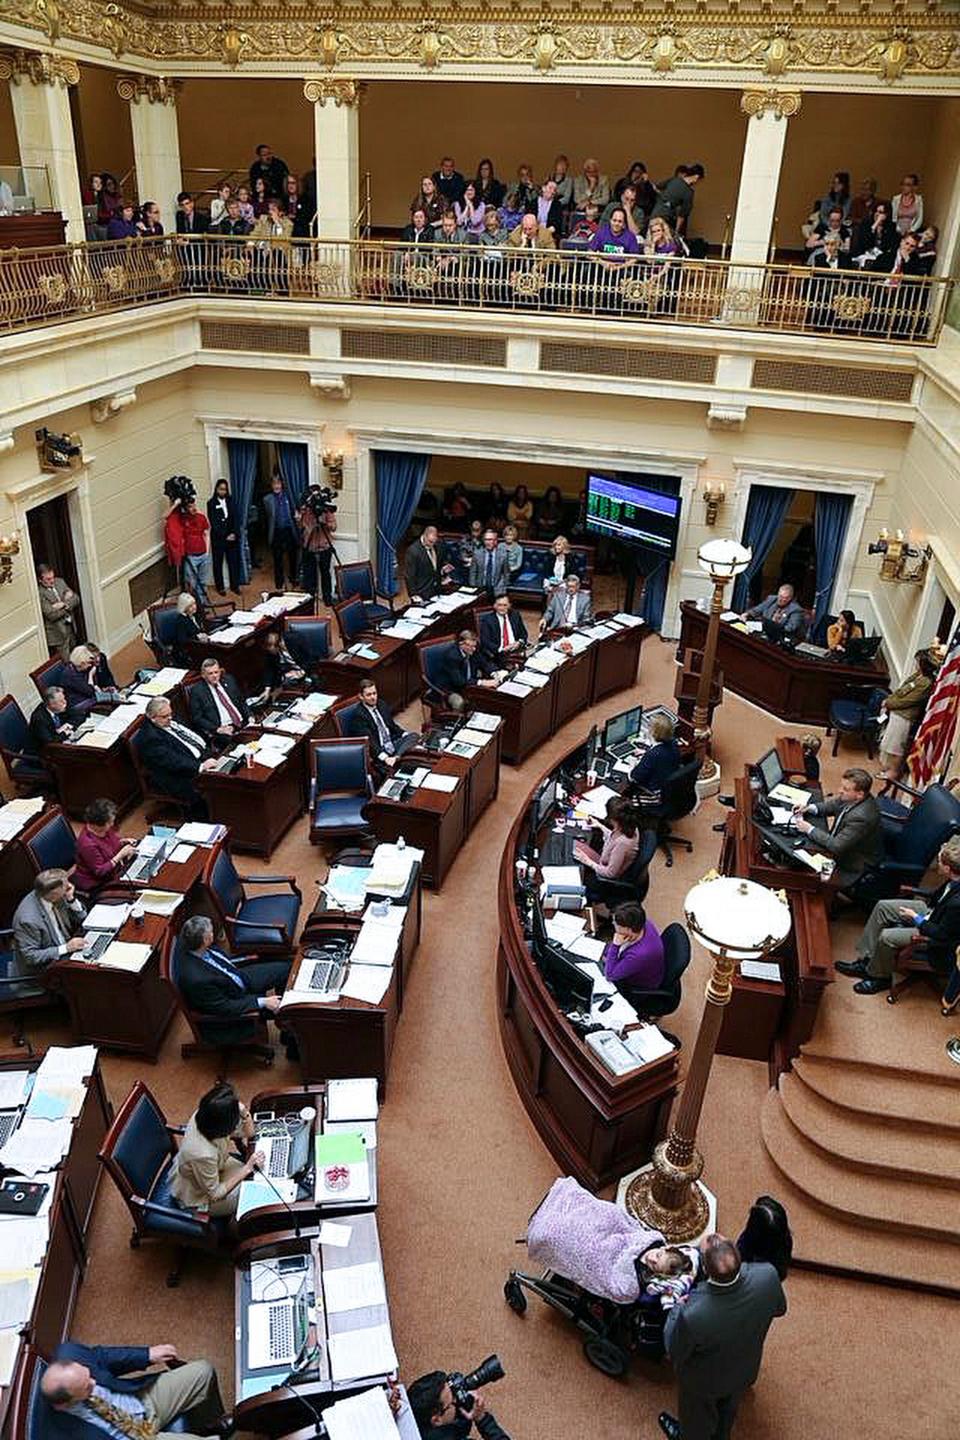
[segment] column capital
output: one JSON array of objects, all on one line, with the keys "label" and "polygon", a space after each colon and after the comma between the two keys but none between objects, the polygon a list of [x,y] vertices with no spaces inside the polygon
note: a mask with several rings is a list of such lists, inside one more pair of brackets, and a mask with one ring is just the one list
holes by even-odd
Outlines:
[{"label": "column capital", "polygon": [[150,104],[162,104],[175,105],[178,92],[183,88],[181,80],[142,74],[122,75],[116,82],[117,92],[121,99],[137,104],[144,98]]},{"label": "column capital", "polygon": [[777,120],[795,116],[801,109],[802,97],[801,90],[772,87],[757,87],[744,90],[741,95],[740,108],[743,113],[752,118],[761,116],[769,110]]},{"label": "column capital", "polygon": [[326,76],[306,78],[303,89],[305,99],[312,103],[324,106],[330,100],[338,107],[355,108],[361,103],[366,86],[361,82],[350,79]]},{"label": "column capital", "polygon": [[24,78],[34,85],[57,85],[68,88],[78,85],[80,78],[79,65],[74,59],[49,53],[13,48],[0,51],[0,79],[7,79],[18,85]]}]

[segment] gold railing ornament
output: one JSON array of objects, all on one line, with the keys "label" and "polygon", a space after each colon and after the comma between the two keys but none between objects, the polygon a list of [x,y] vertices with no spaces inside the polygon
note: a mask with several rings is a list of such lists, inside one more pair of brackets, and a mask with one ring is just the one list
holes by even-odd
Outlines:
[{"label": "gold railing ornament", "polygon": [[344,271],[342,266],[338,264],[319,260],[312,260],[306,267],[306,273],[313,286],[319,290],[337,293],[344,279]]},{"label": "gold railing ornament", "polygon": [[846,321],[859,321],[866,317],[873,307],[870,299],[866,296],[846,294],[837,297],[832,304],[832,309],[837,318]]},{"label": "gold railing ornament", "polygon": [[511,278],[511,285],[516,295],[523,298],[538,297],[543,287],[544,277],[538,269],[522,269],[514,272]]},{"label": "gold railing ornament", "polygon": [[125,266],[121,264],[116,264],[103,267],[102,278],[109,292],[114,295],[119,295],[127,288],[128,276]]},{"label": "gold railing ornament", "polygon": [[244,280],[249,275],[251,267],[249,257],[245,255],[228,255],[223,258],[220,265],[220,272],[227,281],[234,283]]},{"label": "gold railing ornament", "polygon": [[55,274],[44,274],[39,279],[37,286],[49,305],[61,305],[66,298],[68,291],[68,286],[63,276]]}]

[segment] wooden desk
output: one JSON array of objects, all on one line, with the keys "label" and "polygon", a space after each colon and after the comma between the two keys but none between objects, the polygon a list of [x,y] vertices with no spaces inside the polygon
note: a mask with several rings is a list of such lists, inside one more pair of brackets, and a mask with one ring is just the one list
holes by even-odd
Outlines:
[{"label": "wooden desk", "polygon": [[[296,743],[291,755],[296,755],[301,771],[301,778],[303,793],[303,807],[306,811],[309,798],[310,777],[309,764],[310,745],[313,741],[336,737],[338,733],[332,715],[332,709],[328,709],[313,722],[308,732],[300,737],[287,737],[296,739]],[[275,725],[268,723],[252,723],[244,733],[257,733],[261,731],[287,734]],[[287,704],[296,697],[291,692],[282,693],[275,705],[269,706],[268,713],[283,705]]]},{"label": "wooden desk", "polygon": [[341,651],[336,658],[321,663],[317,668],[317,676],[322,686],[340,695],[358,694],[362,682],[371,681],[377,685],[378,696],[392,711],[405,708],[418,688],[419,676],[415,683],[411,666],[416,657],[416,652],[410,641],[392,637],[388,634],[368,635],[361,642],[377,652],[377,659],[369,659]]},{"label": "wooden desk", "polygon": [[[75,1043],[90,1043],[155,1060],[177,1005],[175,993],[160,976],[160,949],[167,941],[172,920],[147,913],[141,926],[128,918],[116,937],[125,942],[152,944],[153,952],[141,970],[135,973],[107,967],[69,956],[56,961],[45,973],[45,983],[64,997],[70,1012],[71,1027]],[[173,921],[179,926],[181,917],[178,912]]]},{"label": "wooden desk", "polygon": [[[0,251],[13,248],[28,249],[43,247],[61,247],[65,245],[66,222],[59,210],[42,210],[34,213],[22,213],[0,216]],[[51,270],[58,267],[55,259],[50,266]]]},{"label": "wooden desk", "polygon": [[597,643],[593,687],[590,703],[594,704],[616,691],[631,687],[637,683],[641,649],[647,630],[645,624],[629,626],[610,636],[602,637]]},{"label": "wooden desk", "polygon": [[598,655],[598,641],[579,655],[569,656],[563,665],[555,672],[554,691],[554,703],[551,728],[554,732],[590,704],[595,684],[595,671]]},{"label": "wooden desk", "polygon": [[140,782],[129,750],[128,737],[133,731],[132,725],[129,731],[119,734],[108,748],[102,749],[73,743],[53,742],[45,748],[43,759],[54,773],[59,797],[64,810],[74,819],[82,819],[87,806],[94,800],[101,798],[113,800],[121,816],[136,806],[142,798]]},{"label": "wooden desk", "polygon": [[310,615],[313,608],[313,596],[305,595],[303,600],[279,616],[266,616],[257,623],[252,632],[230,645],[218,644],[209,640],[191,641],[184,648],[192,670],[199,672],[204,659],[215,658],[225,670],[235,678],[243,695],[259,694],[263,688],[263,654],[261,643],[264,636],[271,631],[281,633],[284,615]]},{"label": "wooden desk", "polygon": [[305,808],[301,752],[295,745],[280,765],[272,769],[255,763],[249,767],[242,765],[230,775],[205,770],[196,776],[196,788],[206,800],[212,820],[230,828],[232,848],[269,858],[282,837]]},{"label": "wooden desk", "polygon": [[19,834],[7,841],[0,842],[0,929],[10,928],[14,912],[22,899],[32,887],[38,868],[28,847],[29,842],[56,813],[59,807],[47,805],[38,815],[29,820]]},{"label": "wooden desk", "polygon": [[410,798],[402,803],[376,796],[365,806],[365,813],[372,829],[380,841],[395,842],[402,835],[407,843],[423,850],[423,883],[427,888],[439,889],[467,834],[469,777],[472,762],[445,753],[430,759],[430,767],[436,774],[457,776],[457,788],[449,793],[418,787]]},{"label": "wooden desk", "polygon": [[558,674],[565,670],[565,666],[550,674],[547,684],[524,697],[507,694],[499,688],[487,688],[477,685],[470,685],[465,688],[464,697],[467,708],[498,714],[503,718],[502,733],[502,759],[511,764],[520,764],[528,754],[553,733],[554,695]]},{"label": "wooden desk", "polygon": [[351,912],[327,908],[325,893],[321,891],[313,910],[305,922],[301,936],[301,943],[305,945],[333,930],[342,929],[342,923],[345,918],[360,922],[368,900],[386,898],[393,904],[407,906],[407,913],[400,934],[400,963],[398,971],[399,986],[398,1003],[402,1012],[408,974],[418,947],[422,928],[422,868],[418,861],[412,865],[405,892],[402,896],[387,896],[372,889],[366,896],[359,910]]},{"label": "wooden desk", "polygon": [[[737,629],[731,624],[720,621],[717,663],[723,669],[726,688],[777,716],[794,723],[821,726],[828,724],[830,703],[852,686],[886,687],[890,683],[887,669],[879,660],[857,665],[804,656]],[[691,601],[682,601],[680,647],[702,650],[705,642],[708,616]]]}]

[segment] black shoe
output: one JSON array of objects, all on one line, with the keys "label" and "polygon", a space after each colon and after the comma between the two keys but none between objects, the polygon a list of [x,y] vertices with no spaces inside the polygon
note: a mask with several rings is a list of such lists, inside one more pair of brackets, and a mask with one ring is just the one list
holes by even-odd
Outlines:
[{"label": "black shoe", "polygon": [[236,1423],[232,1415],[227,1414],[220,1417],[216,1422],[212,1430],[208,1433],[219,1438],[219,1440],[230,1440],[236,1431],[237,1427]]},{"label": "black shoe", "polygon": [[658,1424],[663,1432],[668,1438],[668,1440],[682,1440],[682,1430],[679,1421],[672,1415],[668,1412],[661,1412],[658,1417]]},{"label": "black shoe", "polygon": [[735,808],[736,804],[735,796],[731,795],[720,795],[718,794],[716,798],[719,803],[729,808]]},{"label": "black shoe", "polygon": [[890,989],[892,981],[888,978],[868,976],[853,987],[855,993],[871,995]]},{"label": "black shoe", "polygon": [[834,969],[841,974],[861,979],[868,978],[869,974],[866,960],[858,959],[853,961],[834,961]]}]

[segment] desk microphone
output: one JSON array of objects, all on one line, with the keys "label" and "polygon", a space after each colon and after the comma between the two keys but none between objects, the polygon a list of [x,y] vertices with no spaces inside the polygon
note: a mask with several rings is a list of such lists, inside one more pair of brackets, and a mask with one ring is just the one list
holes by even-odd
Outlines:
[{"label": "desk microphone", "polygon": [[285,1208],[289,1211],[293,1220],[296,1240],[301,1240],[300,1219],[290,1203],[274,1184],[265,1168],[256,1173],[266,1182]]},{"label": "desk microphone", "polygon": [[[314,1432],[315,1440],[319,1440],[328,1433],[320,1412],[313,1407],[310,1403],[289,1381],[290,1376],[281,1383],[271,1387],[271,1393],[277,1393],[281,1391],[286,1391],[308,1410],[315,1428]],[[291,1372],[292,1376],[297,1372]]]}]

